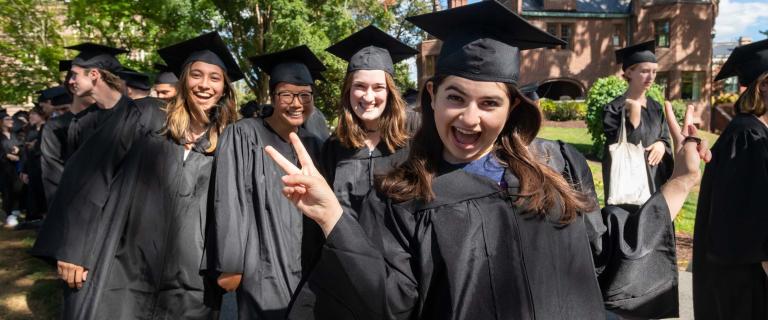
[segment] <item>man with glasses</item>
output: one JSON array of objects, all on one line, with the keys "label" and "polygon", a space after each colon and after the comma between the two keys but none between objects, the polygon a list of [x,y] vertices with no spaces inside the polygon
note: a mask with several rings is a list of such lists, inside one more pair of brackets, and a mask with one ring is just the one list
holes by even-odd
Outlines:
[{"label": "man with glasses", "polygon": [[282,193],[281,169],[264,152],[265,146],[271,146],[289,157],[294,164],[299,163],[289,141],[290,133],[296,132],[309,151],[311,157],[315,157],[324,140],[302,126],[315,111],[313,92],[314,81],[321,78],[320,73],[326,68],[307,46],[301,46],[287,50],[251,58],[252,63],[270,75],[269,85],[273,112],[261,112],[258,118],[245,118],[227,128],[220,138],[215,164],[213,221],[209,221],[212,233],[207,238],[207,265],[204,269],[220,273],[218,284],[227,291],[237,291],[238,313],[240,319],[283,319],[292,295],[304,273],[312,266],[323,240],[322,232],[315,223],[305,218]]}]

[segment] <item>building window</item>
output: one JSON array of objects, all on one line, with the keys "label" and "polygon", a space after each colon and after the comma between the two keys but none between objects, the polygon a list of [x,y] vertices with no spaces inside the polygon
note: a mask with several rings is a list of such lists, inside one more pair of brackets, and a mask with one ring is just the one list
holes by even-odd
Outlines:
[{"label": "building window", "polygon": [[619,24],[615,24],[614,27],[614,31],[612,37],[612,45],[615,47],[622,47],[622,35],[623,25]]},{"label": "building window", "polygon": [[561,49],[572,50],[573,44],[574,24],[570,23],[547,23],[547,32],[557,37],[566,42],[566,45],[560,46]]},{"label": "building window", "polygon": [[666,72],[658,72],[655,81],[656,85],[657,84],[661,87],[663,92],[662,92],[665,99],[669,99],[669,94],[668,96],[669,90],[668,91],[669,86],[669,82],[668,73]]},{"label": "building window", "polygon": [[656,47],[662,47],[666,48],[670,47],[670,24],[669,20],[660,20],[654,22],[654,28]]},{"label": "building window", "polygon": [[681,80],[681,98],[685,100],[694,101],[700,100],[704,83],[705,73],[703,72],[683,72]]},{"label": "building window", "polygon": [[731,78],[726,78],[723,83],[723,91],[729,93],[739,93],[739,89],[740,89],[738,81],[738,77],[729,77]]}]

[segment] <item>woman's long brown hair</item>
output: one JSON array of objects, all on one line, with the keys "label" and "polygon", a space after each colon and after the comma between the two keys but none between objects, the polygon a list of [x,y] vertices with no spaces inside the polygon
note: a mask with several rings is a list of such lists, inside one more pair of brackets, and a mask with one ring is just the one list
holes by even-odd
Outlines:
[{"label": "woman's long brown hair", "polygon": [[[585,194],[572,188],[564,177],[530,153],[527,146],[533,139],[541,124],[541,113],[532,114],[521,108],[511,108],[505,126],[495,142],[493,154],[501,165],[509,169],[520,181],[520,195],[515,204],[524,207],[526,211],[541,216],[560,208],[560,222],[565,223],[573,221],[580,212],[591,210],[592,205]],[[433,200],[432,181],[442,158],[443,146],[438,134],[434,119],[434,110],[430,107],[432,100],[425,87],[421,94],[422,126],[414,137],[407,161],[378,181],[378,190],[397,202],[413,199],[421,199],[428,202]],[[506,85],[510,102],[522,96],[514,85]],[[437,76],[431,80],[435,94],[445,77]]]},{"label": "woman's long brown hair", "polygon": [[223,72],[224,84],[224,91],[222,96],[215,106],[207,112],[196,108],[191,107],[189,93],[190,90],[187,83],[192,63],[188,63],[185,67],[176,85],[178,94],[166,105],[167,118],[166,121],[166,133],[175,141],[180,144],[185,144],[189,135],[190,128],[192,121],[200,123],[208,127],[207,131],[210,147],[205,151],[209,153],[215,151],[219,135],[227,125],[236,121],[238,115],[236,109],[237,103],[235,93],[232,85],[225,71]]},{"label": "woman's long brown hair", "polygon": [[[387,94],[386,106],[379,120],[378,129],[381,134],[381,139],[386,145],[391,153],[406,145],[409,136],[406,127],[406,104],[401,95],[391,75],[385,72],[385,78]],[[337,111],[339,121],[335,133],[342,145],[349,148],[358,149],[364,147],[366,135],[364,122],[354,113],[350,100],[354,72],[348,72],[345,77],[340,102]]]}]

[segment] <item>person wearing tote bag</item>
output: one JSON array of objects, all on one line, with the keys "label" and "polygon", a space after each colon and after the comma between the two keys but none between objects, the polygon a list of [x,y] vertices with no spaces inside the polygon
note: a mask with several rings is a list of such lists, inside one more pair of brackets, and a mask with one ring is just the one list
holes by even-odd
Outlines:
[{"label": "person wearing tote bag", "polygon": [[[673,166],[670,136],[662,106],[657,102],[646,97],[647,91],[654,82],[658,66],[654,55],[655,41],[649,41],[627,47],[616,51],[617,62],[622,64],[623,76],[628,82],[629,86],[626,92],[612,101],[604,107],[603,125],[606,139],[603,163],[604,190],[606,202],[610,204],[627,204],[642,205],[649,195],[659,190],[660,186],[669,179]],[[619,141],[622,126],[625,128],[626,142],[644,148],[645,165],[636,164],[623,155],[621,159],[613,159],[614,154],[628,154],[626,150],[633,149],[626,144],[613,146]],[[621,169],[613,170],[614,162],[621,163]],[[636,183],[647,182],[648,188],[642,188]],[[621,186],[621,189],[614,189],[612,184]],[[637,194],[627,194],[628,190]],[[629,163],[633,163],[630,168]]]}]

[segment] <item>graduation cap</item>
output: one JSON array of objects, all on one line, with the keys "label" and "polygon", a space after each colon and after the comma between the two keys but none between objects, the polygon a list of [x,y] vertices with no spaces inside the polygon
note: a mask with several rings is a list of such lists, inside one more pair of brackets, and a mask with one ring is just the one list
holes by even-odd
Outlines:
[{"label": "graduation cap", "polygon": [[219,66],[226,71],[230,81],[234,82],[244,78],[242,71],[218,32],[210,32],[188,40],[160,49],[157,51],[164,61],[168,64],[168,67],[178,78],[186,65],[196,61],[199,61]]},{"label": "graduation cap", "polygon": [[157,63],[153,66],[158,72],[155,79],[155,84],[168,84],[175,85],[178,81],[177,76],[172,72],[168,66],[161,64]]},{"label": "graduation cap", "polygon": [[58,66],[59,64],[59,71],[62,72],[66,72],[70,71],[72,64],[72,60],[60,60]]},{"label": "graduation cap", "polygon": [[540,85],[536,82],[528,84],[519,87],[520,92],[524,95],[529,99],[533,101],[539,100],[540,98],[537,92],[539,86]]},{"label": "graduation cap", "polygon": [[382,70],[392,75],[394,74],[394,67],[393,65],[418,53],[418,51],[410,47],[393,37],[372,25],[369,26],[349,36],[326,49],[330,53],[349,62],[347,70],[347,73],[358,70]]},{"label": "graduation cap", "polygon": [[483,1],[477,3],[441,11],[405,18],[410,22],[443,41],[442,49],[437,59],[435,73],[439,75],[453,75],[479,81],[491,81],[517,84],[519,77],[520,55],[519,51],[523,50],[564,45],[566,42],[534,26],[527,21],[496,1]]},{"label": "graduation cap", "polygon": [[645,62],[651,62],[655,63],[657,62],[655,54],[655,40],[649,41],[629,46],[615,51],[615,54],[617,62],[622,64],[622,70],[625,70],[635,64]]},{"label": "graduation cap", "polygon": [[124,70],[117,73],[122,80],[124,80],[127,86],[141,90],[150,90],[151,88],[149,76],[146,74],[142,73],[132,70]]},{"label": "graduation cap", "polygon": [[325,66],[306,45],[302,45],[290,49],[254,57],[249,58],[252,64],[270,75],[270,88],[281,82],[285,82],[298,85],[310,85],[314,83],[314,80],[324,80],[321,73],[326,70]]},{"label": "graduation cap", "polygon": [[66,47],[64,48],[80,51],[80,53],[71,61],[71,65],[76,65],[85,68],[97,68],[106,70],[115,73],[122,70],[122,66],[115,56],[119,54],[129,53],[128,50],[120,48],[115,48],[93,43],[82,43],[77,45]]},{"label": "graduation cap", "polygon": [[48,101],[53,99],[52,98],[56,96],[61,94],[68,93],[68,90],[63,86],[55,86],[57,87],[53,87],[38,91],[37,90],[38,95],[39,93],[38,102]]},{"label": "graduation cap", "polygon": [[737,76],[741,86],[750,86],[757,78],[768,70],[768,39],[741,46],[735,48],[721,68],[715,79],[716,81],[733,76]]},{"label": "graduation cap", "polygon": [[51,99],[51,103],[54,107],[66,105],[71,104],[73,101],[73,97],[69,92],[65,92],[56,96]]}]

